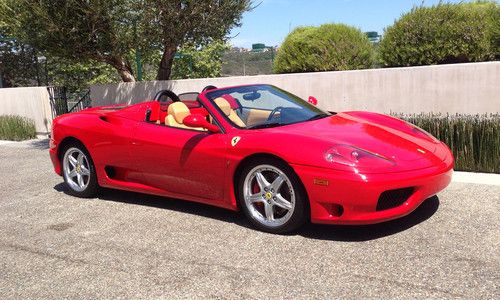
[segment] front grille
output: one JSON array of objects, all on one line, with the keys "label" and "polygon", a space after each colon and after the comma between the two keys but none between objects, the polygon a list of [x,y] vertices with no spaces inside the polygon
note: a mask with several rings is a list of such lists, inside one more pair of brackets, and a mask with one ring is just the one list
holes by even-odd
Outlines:
[{"label": "front grille", "polygon": [[397,207],[403,204],[412,195],[414,191],[414,187],[405,188],[385,191],[380,196],[377,203],[376,211],[381,211]]}]

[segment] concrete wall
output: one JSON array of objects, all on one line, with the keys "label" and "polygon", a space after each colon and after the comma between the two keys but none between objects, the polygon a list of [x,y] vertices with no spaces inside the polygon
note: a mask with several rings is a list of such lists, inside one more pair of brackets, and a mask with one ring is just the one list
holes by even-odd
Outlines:
[{"label": "concrete wall", "polygon": [[4,88],[0,89],[0,115],[17,115],[33,119],[35,123],[37,134],[40,137],[45,136],[50,132],[52,120],[52,107],[51,109],[49,94],[46,87],[30,87],[26,88]]},{"label": "concrete wall", "polygon": [[500,62],[477,63],[401,68],[290,74],[202,79],[159,81],[97,85],[91,87],[91,97],[94,102],[93,106],[117,103],[136,103],[152,98],[158,90],[168,88],[177,93],[200,91],[206,85],[226,86],[243,84],[266,83],[275,85],[291,92],[305,99],[312,94],[319,100],[318,106],[324,109],[336,111],[355,110],[366,110],[385,113],[394,112],[409,113],[430,112],[475,114],[477,113],[500,112]]}]

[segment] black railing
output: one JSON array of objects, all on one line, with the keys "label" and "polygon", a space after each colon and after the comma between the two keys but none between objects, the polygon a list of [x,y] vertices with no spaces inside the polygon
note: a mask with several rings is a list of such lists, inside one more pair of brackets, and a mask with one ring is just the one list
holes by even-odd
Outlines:
[{"label": "black railing", "polygon": [[69,112],[77,112],[83,110],[83,109],[91,107],[91,101],[90,94],[90,90],[89,90],[72,106],[69,110]]},{"label": "black railing", "polygon": [[66,87],[47,87],[49,93],[51,106],[53,115],[54,117],[60,115],[64,114],[69,112],[68,108],[67,89]]},{"label": "black railing", "polygon": [[49,94],[53,117],[61,115],[67,113],[76,112],[92,106],[91,105],[90,90],[83,93],[69,93],[66,87],[47,87]]}]

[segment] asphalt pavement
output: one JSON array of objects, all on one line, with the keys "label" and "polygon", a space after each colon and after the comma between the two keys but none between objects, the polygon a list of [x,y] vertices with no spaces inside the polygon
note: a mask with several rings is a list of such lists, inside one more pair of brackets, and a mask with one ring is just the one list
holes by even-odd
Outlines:
[{"label": "asphalt pavement", "polygon": [[454,182],[444,191],[427,201],[412,214],[402,219],[370,226],[342,226],[308,225],[295,234],[282,236],[263,233],[251,228],[242,214],[195,203],[115,190],[103,190],[96,199],[80,199],[67,195],[63,180],[53,172],[48,153],[46,141],[0,144],[0,299],[29,298],[93,298],[170,299],[174,298],[261,299],[267,298],[290,299],[331,298],[352,299],[383,298],[406,299],[452,298],[475,299],[500,299],[500,186]]}]

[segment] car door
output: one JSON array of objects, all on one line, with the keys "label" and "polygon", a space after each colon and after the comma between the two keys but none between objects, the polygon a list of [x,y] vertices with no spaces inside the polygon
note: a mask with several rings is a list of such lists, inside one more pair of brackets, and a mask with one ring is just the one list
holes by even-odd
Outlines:
[{"label": "car door", "polygon": [[132,139],[132,157],[136,162],[137,167],[142,173],[142,183],[171,193],[188,195],[206,199],[223,201],[224,190],[226,143],[226,136],[222,133],[214,133],[178,128],[142,122],[135,128]]}]

